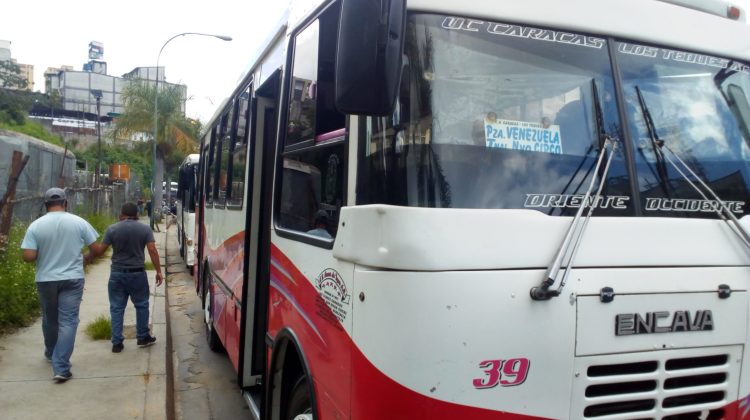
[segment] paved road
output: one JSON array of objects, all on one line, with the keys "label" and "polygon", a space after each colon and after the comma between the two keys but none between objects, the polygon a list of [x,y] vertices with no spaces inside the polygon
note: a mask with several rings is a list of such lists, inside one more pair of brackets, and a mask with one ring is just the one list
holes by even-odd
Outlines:
[{"label": "paved road", "polygon": [[250,419],[250,413],[236,383],[236,373],[226,354],[216,354],[207,347],[201,302],[195,292],[193,280],[187,271],[179,252],[175,226],[171,226],[167,233],[167,264],[168,282],[167,301],[171,331],[174,378],[175,412],[177,420],[240,419]]}]

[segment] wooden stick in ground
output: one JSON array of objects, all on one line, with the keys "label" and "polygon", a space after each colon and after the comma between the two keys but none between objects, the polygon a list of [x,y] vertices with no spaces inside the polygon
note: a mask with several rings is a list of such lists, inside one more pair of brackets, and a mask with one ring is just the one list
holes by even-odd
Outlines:
[{"label": "wooden stick in ground", "polygon": [[68,143],[66,141],[65,144],[65,148],[61,164],[60,172],[58,178],[58,183],[57,187],[64,188],[64,186],[65,180],[63,176],[66,158],[67,158],[68,147]]},{"label": "wooden stick in ground", "polygon": [[13,201],[15,197],[17,182],[30,157],[29,155],[24,156],[20,151],[14,151],[11,165],[11,169],[6,192],[0,202],[0,252],[4,252],[7,248],[8,237],[11,225],[12,217]]}]

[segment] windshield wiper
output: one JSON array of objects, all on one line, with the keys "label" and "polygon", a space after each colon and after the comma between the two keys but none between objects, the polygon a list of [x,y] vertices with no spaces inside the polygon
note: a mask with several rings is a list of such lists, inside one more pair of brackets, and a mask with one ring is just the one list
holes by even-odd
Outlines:
[{"label": "windshield wiper", "polygon": [[[594,173],[591,177],[591,181],[580,206],[568,229],[552,263],[548,268],[541,285],[530,290],[530,295],[533,300],[548,300],[553,297],[559,296],[565,285],[580,245],[583,234],[602,194],[611,162],[616,150],[618,140],[609,136],[604,126],[603,114],[595,79],[592,78],[591,82],[595,116],[598,150]],[[558,277],[563,265],[565,259],[565,270],[559,285],[556,289],[551,289]],[[592,200],[592,192],[597,176],[601,179],[597,190]],[[603,169],[602,164],[608,148],[612,148]],[[584,179],[591,174],[592,165],[588,170]],[[592,149],[594,145],[590,145],[585,155]],[[576,174],[581,168],[583,162],[577,167]],[[587,210],[585,218],[582,213]]]},{"label": "windshield wiper", "polygon": [[[657,137],[653,144],[658,147],[655,148],[655,152],[668,162],[689,185],[706,201],[711,201],[707,195],[706,192],[719,204],[715,211],[719,218],[724,221],[745,245],[750,249],[750,235],[747,233],[731,210],[727,207],[725,203],[707,183],[702,180],[700,176],[684,161],[662,140]],[[651,122],[651,127],[655,136],[655,128],[651,119],[648,107],[638,87],[635,87],[639,97],[639,105],[644,116]],[[680,167],[672,160],[668,154],[664,153],[662,149],[666,149],[680,164]],[[696,185],[685,172],[688,172],[700,185],[703,189]]]},{"label": "windshield wiper", "polygon": [[[553,261],[546,271],[544,280],[540,286],[534,287],[530,290],[530,295],[533,300],[548,300],[553,297],[559,296],[564,287],[581,243],[582,236],[595,209],[599,202],[609,168],[617,147],[617,140],[606,135],[599,151],[596,165],[595,174],[599,174],[600,180],[596,194],[592,197],[592,191],[598,177],[592,175],[591,181],[580,206],[568,229]],[[564,273],[557,289],[551,289],[558,277],[563,265],[563,260],[566,260]],[[601,165],[607,153],[607,149],[611,149],[603,170]],[[588,210],[584,219],[583,213]]]},{"label": "windshield wiper", "polygon": [[666,196],[670,198],[670,186],[664,157],[661,151],[664,141],[660,139],[657,132],[651,115],[641,91],[639,87],[635,85],[635,88],[639,104],[649,136],[656,161],[655,163],[656,171],[658,175],[659,182]]},{"label": "windshield wiper", "polygon": [[596,131],[597,129],[598,143],[599,147],[602,148],[607,136],[604,124],[603,117],[603,113],[601,103],[599,98],[598,89],[596,83],[596,81],[593,77],[591,81],[592,88],[593,100],[595,111]]},{"label": "windshield wiper", "polygon": [[[593,99],[597,138],[597,145],[600,150],[607,135],[604,124],[601,103],[599,99],[598,90],[595,78],[591,78],[591,83],[592,93]],[[573,172],[573,174],[560,193],[561,195],[565,194],[581,170],[588,157],[589,153],[593,150],[594,146],[593,143],[588,145],[577,168]],[[586,173],[573,191],[573,194],[577,193],[584,181],[590,174],[596,163],[592,163],[592,165],[588,167]],[[551,215],[555,209],[551,208],[547,215]]]}]

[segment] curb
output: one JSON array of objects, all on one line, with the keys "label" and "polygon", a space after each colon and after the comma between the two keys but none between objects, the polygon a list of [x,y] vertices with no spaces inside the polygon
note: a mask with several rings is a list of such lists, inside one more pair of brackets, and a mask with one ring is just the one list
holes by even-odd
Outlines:
[{"label": "curb", "polygon": [[169,288],[168,285],[168,254],[167,250],[169,229],[165,226],[164,239],[164,300],[165,304],[164,306],[166,325],[166,352],[165,356],[166,380],[166,394],[165,398],[166,406],[166,420],[175,420],[174,376],[173,353],[173,348],[168,293]]}]

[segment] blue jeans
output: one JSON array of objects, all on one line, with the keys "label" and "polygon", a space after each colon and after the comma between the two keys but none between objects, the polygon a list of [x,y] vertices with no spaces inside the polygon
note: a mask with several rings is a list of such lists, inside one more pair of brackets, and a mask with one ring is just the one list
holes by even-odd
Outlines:
[{"label": "blue jeans", "polygon": [[42,325],[45,347],[45,356],[51,357],[54,374],[68,374],[71,366],[70,359],[73,351],[77,329],[79,322],[79,311],[84,288],[84,279],[78,279],[43,282],[37,282],[36,286],[39,294],[42,313]]},{"label": "blue jeans", "polygon": [[149,337],[149,288],[147,275],[145,271],[130,273],[119,272],[114,270],[111,272],[108,285],[112,331],[112,335],[111,340],[113,344],[121,344],[125,338],[122,336],[124,312],[129,297],[132,302],[136,310],[137,339],[143,339]]}]

